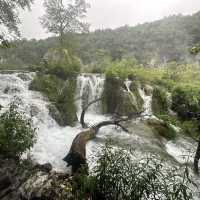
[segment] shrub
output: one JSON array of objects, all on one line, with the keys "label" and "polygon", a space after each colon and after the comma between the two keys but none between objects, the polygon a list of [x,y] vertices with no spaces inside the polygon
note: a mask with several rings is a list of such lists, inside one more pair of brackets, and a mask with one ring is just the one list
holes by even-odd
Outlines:
[{"label": "shrub", "polygon": [[70,78],[76,76],[80,71],[81,65],[80,60],[76,57],[70,54],[67,49],[51,49],[45,54],[44,59],[44,64],[45,70],[47,73],[55,75],[62,79],[65,79]]},{"label": "shrub", "polygon": [[[78,189],[81,194],[87,193],[91,200],[96,200],[100,199],[105,200],[127,200],[156,199],[182,200],[184,199],[186,200],[193,199],[192,192],[189,188],[189,184],[191,184],[187,168],[183,172],[182,170],[178,171],[178,167],[166,167],[166,163],[165,163],[158,159],[154,156],[134,161],[131,155],[131,152],[122,149],[118,149],[114,148],[107,144],[102,150],[100,154],[92,177],[83,176],[79,176],[78,185],[79,185]],[[92,186],[89,188],[85,188],[85,182],[88,186]]]},{"label": "shrub", "polygon": [[63,84],[63,81],[55,76],[56,75],[37,75],[33,80],[30,85],[29,88],[32,90],[40,91],[48,97],[50,101],[55,102],[58,96]]},{"label": "shrub", "polygon": [[32,124],[31,119],[29,119],[25,118],[23,114],[19,113],[17,110],[17,106],[15,103],[11,103],[9,110],[4,113],[0,116],[0,150],[1,154],[7,157],[13,157],[18,158],[26,151],[30,149],[33,145],[35,141],[35,130],[32,126]]},{"label": "shrub", "polygon": [[173,90],[172,97],[172,109],[177,112],[179,116],[183,119],[188,119],[195,118],[200,112],[200,88],[188,85],[184,85],[182,86],[177,87]]},{"label": "shrub", "polygon": [[153,91],[152,102],[152,109],[155,114],[160,114],[167,113],[168,111],[168,103],[166,91],[160,87],[155,87]]}]

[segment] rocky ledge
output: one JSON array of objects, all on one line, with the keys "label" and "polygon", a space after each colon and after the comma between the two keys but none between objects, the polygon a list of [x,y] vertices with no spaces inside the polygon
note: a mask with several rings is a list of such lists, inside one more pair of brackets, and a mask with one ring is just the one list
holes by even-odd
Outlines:
[{"label": "rocky ledge", "polygon": [[33,164],[30,160],[22,161],[16,161],[13,159],[6,159],[0,156],[0,199],[5,200],[47,200],[51,199],[52,200],[63,199],[67,200],[69,199],[73,199],[72,188],[72,179],[69,174],[53,172],[51,164],[46,164],[42,165],[38,164]]}]

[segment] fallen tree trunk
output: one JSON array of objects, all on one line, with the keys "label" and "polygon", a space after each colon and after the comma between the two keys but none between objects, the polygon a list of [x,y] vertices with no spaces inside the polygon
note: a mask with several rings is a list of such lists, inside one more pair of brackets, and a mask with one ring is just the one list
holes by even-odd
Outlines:
[{"label": "fallen tree trunk", "polygon": [[113,121],[105,121],[98,124],[94,126],[89,129],[78,134],[73,141],[70,150],[68,154],[63,160],[68,163],[68,166],[72,166],[72,172],[73,174],[77,173],[80,168],[82,167],[87,168],[86,155],[86,145],[88,141],[94,139],[100,128],[105,127],[103,126],[113,125],[121,127],[124,131],[128,132],[128,130],[119,123],[125,120],[115,120]]},{"label": "fallen tree trunk", "polygon": [[103,98],[98,98],[100,99],[97,99],[93,101],[92,101],[84,108],[83,109],[82,114],[81,112],[80,122],[82,126],[82,128],[88,128],[88,126],[85,122],[84,117],[85,119],[85,114],[89,107],[93,104],[101,100]]},{"label": "fallen tree trunk", "polygon": [[86,155],[86,145],[88,141],[94,139],[98,133],[99,129],[105,126],[112,125],[120,127],[123,131],[128,132],[128,130],[122,125],[119,123],[127,121],[131,119],[139,117],[142,113],[133,113],[129,116],[125,118],[119,119],[115,119],[107,121],[104,121],[92,126],[89,129],[88,126],[84,120],[85,114],[89,107],[93,104],[101,100],[101,98],[99,98],[89,103],[83,110],[81,114],[80,121],[83,128],[88,128],[88,130],[83,131],[77,135],[73,141],[69,152],[65,158],[63,160],[68,163],[68,166],[72,166],[72,172],[73,174],[77,173],[82,166],[84,166],[84,168],[87,168]]},{"label": "fallen tree trunk", "polygon": [[195,155],[194,162],[194,170],[195,174],[199,174],[199,170],[198,166],[200,158],[200,140],[199,138],[197,150]]}]

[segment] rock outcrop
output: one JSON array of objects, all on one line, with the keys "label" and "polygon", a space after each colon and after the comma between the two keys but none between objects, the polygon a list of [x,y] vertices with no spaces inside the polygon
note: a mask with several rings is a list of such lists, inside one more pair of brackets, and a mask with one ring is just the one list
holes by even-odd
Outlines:
[{"label": "rock outcrop", "polygon": [[34,164],[30,161],[18,161],[11,159],[6,159],[0,156],[0,199],[5,200],[21,200],[19,199],[28,200],[63,200],[74,199],[72,192],[72,180],[68,174],[62,173],[57,173],[53,171],[51,164],[47,163],[42,165],[38,164]]}]

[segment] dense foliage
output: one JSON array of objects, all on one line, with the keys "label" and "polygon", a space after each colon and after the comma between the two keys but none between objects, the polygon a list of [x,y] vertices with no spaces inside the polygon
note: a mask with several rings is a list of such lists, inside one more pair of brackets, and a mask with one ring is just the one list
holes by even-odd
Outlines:
[{"label": "dense foliage", "polygon": [[28,119],[22,114],[17,110],[17,105],[13,103],[9,106],[9,110],[4,113],[0,116],[0,151],[3,156],[10,157],[19,157],[26,151],[30,149],[33,145],[35,141],[35,130],[32,126],[32,124],[31,119]]},{"label": "dense foliage", "polygon": [[76,77],[77,75],[80,71],[81,65],[80,60],[76,57],[70,54],[68,50],[66,49],[53,49],[55,48],[48,50],[44,57],[43,62],[44,63],[40,70],[44,71],[46,73],[55,75],[60,78],[62,79],[73,78],[71,77]]},{"label": "dense foliage", "polygon": [[[4,29],[1,28],[0,35],[0,42],[2,43],[3,47],[8,47],[9,45],[8,41],[6,40],[9,38],[7,34],[12,32],[13,34],[18,36],[20,34],[17,26],[20,22],[20,20],[18,14],[19,9],[21,9],[30,8],[30,7],[33,2],[33,0],[1,0],[0,3],[0,23],[1,27],[3,24]],[[5,31],[2,31],[3,30]]]},{"label": "dense foliage", "polygon": [[[128,57],[135,58],[140,63],[157,66],[158,64],[172,61],[176,61],[180,63],[185,62],[193,62],[198,61],[198,56],[191,55],[189,51],[195,45],[200,42],[199,33],[199,28],[200,14],[199,12],[193,15],[189,16],[176,15],[178,16],[171,16],[155,22],[138,25],[134,27],[125,26],[114,30],[109,29],[105,30],[99,30],[86,34],[75,34],[72,36],[66,35],[68,39],[64,42],[68,42],[64,46],[71,49],[75,55],[81,58],[84,64],[88,64],[89,69],[98,64],[98,72],[110,61],[117,60]],[[53,37],[45,40],[38,40],[40,41],[32,40],[28,41],[24,40],[14,42],[19,45],[14,49],[7,51],[6,55],[9,56],[12,51],[12,56],[18,59],[23,63],[27,65],[34,64],[38,64],[46,51],[51,47],[57,46],[58,42],[58,38]],[[1,49],[1,57],[5,57]]]},{"label": "dense foliage", "polygon": [[129,200],[152,199],[159,199],[180,200],[184,199],[186,200],[193,199],[192,190],[188,187],[192,185],[188,174],[188,170],[186,167],[185,171],[178,171],[178,169],[174,167],[170,168],[166,168],[164,163],[158,159],[154,157],[146,158],[139,160],[134,161],[130,153],[122,149],[116,149],[108,145],[106,145],[99,156],[94,172],[94,176],[83,176],[75,177],[74,188],[74,192],[79,194],[79,198],[85,199],[86,195],[91,199],[95,200],[99,199],[106,200]]},{"label": "dense foliage", "polygon": [[64,35],[65,33],[78,32],[83,32],[88,29],[88,24],[80,20],[84,18],[87,11],[88,4],[84,1],[86,0],[81,0],[71,1],[67,3],[62,0],[46,0],[44,1],[45,13],[41,19],[41,23],[45,29],[46,29],[50,32],[55,34],[59,36],[60,42],[60,44],[63,48],[64,42]]}]

